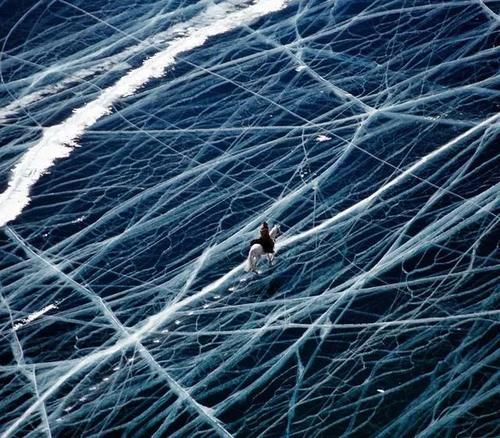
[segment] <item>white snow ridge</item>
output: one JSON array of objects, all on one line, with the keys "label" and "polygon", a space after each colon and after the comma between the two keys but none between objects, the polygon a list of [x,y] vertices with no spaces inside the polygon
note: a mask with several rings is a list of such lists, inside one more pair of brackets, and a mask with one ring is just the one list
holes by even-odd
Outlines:
[{"label": "white snow ridge", "polygon": [[[264,15],[277,11],[286,5],[286,0],[260,0],[243,9],[235,8],[231,2],[218,5],[218,13],[212,21],[198,24],[186,31],[186,35],[173,40],[166,49],[161,51],[145,61],[142,66],[129,72],[114,85],[104,90],[97,99],[75,110],[72,115],[60,124],[43,129],[42,138],[23,155],[12,171],[8,187],[0,196],[0,227],[15,219],[30,202],[29,190],[47,171],[57,159],[68,157],[77,144],[78,138],[98,120],[111,112],[113,104],[123,97],[129,96],[152,79],[161,77],[167,68],[175,64],[178,55],[202,46],[210,38],[227,32],[239,26],[247,24]],[[206,19],[211,17],[205,14]]]},{"label": "white snow ridge", "polygon": [[22,320],[13,325],[13,331],[16,331],[34,321],[42,316],[51,310],[56,309],[58,308],[57,304],[51,304],[47,306],[46,306],[42,309],[38,311],[32,313]]}]

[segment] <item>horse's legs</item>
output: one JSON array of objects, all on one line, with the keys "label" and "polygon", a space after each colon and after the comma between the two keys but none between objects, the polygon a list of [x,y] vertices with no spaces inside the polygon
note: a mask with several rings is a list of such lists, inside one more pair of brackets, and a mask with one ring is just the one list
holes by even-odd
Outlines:
[{"label": "horse's legs", "polygon": [[269,264],[270,265],[272,265],[274,261],[274,254],[270,253],[268,253],[267,256]]}]

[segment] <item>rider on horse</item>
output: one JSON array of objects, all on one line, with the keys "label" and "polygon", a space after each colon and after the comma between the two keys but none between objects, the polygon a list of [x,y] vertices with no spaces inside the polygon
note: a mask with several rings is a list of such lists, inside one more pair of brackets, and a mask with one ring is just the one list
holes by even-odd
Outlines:
[{"label": "rider on horse", "polygon": [[271,254],[274,253],[274,241],[271,237],[269,233],[269,227],[267,222],[263,222],[260,229],[260,237],[251,241],[250,245],[259,244],[261,245],[265,253]]},{"label": "rider on horse", "polygon": [[267,222],[263,222],[260,229],[260,237],[251,241],[251,243],[247,259],[244,268],[245,272],[254,272],[259,273],[256,269],[259,260],[261,256],[266,255],[270,265],[273,265],[275,246],[274,241],[280,233],[280,229],[279,225],[275,225],[270,231]]}]

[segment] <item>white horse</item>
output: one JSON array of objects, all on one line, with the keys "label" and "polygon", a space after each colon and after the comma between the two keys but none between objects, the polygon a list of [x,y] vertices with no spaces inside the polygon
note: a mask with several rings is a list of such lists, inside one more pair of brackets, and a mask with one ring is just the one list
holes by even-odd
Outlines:
[{"label": "white horse", "polygon": [[[274,253],[265,253],[263,247],[258,243],[254,243],[251,247],[248,254],[244,269],[247,272],[257,272],[256,269],[257,264],[261,256],[266,255],[270,265],[274,260]],[[274,225],[269,233],[274,242],[281,233],[279,225]]]}]

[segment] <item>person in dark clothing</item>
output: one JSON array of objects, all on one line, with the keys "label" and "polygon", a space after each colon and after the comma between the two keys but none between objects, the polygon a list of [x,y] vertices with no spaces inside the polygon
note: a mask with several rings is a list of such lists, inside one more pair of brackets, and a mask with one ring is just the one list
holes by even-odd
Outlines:
[{"label": "person in dark clothing", "polygon": [[261,256],[267,255],[266,256],[271,266],[273,264],[275,256],[275,245],[274,240],[281,234],[280,225],[275,225],[270,231],[267,223],[263,222],[260,229],[260,237],[251,241],[250,247],[247,259],[244,266],[244,270],[247,272],[253,272],[258,273],[257,269],[257,264]]},{"label": "person in dark clothing", "polygon": [[251,241],[250,245],[259,244],[261,245],[265,253],[274,253],[274,241],[271,237],[269,233],[269,228],[267,222],[263,222],[260,231],[260,237]]}]

